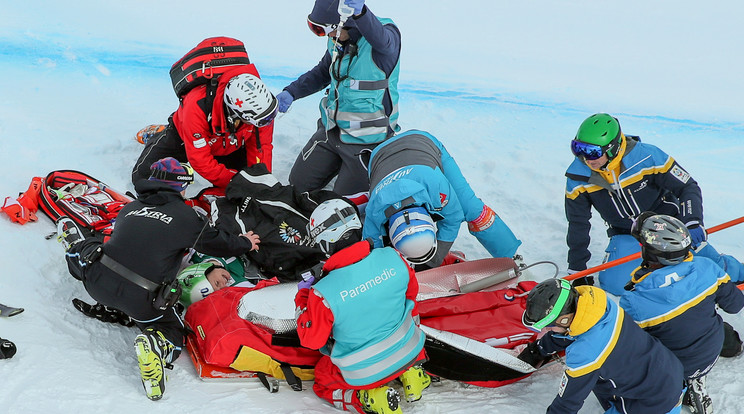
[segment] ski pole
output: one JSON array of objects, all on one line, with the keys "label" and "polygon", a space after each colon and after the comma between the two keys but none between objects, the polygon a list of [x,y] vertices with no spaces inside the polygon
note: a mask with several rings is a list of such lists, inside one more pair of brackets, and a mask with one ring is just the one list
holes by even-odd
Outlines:
[{"label": "ski pole", "polygon": [[[574,273],[563,278],[569,281],[595,273],[617,265],[618,265],[637,259],[641,257],[641,253],[638,252],[591,268]],[[744,216],[729,221],[707,229],[707,233],[711,234],[716,232],[739,224],[744,222]],[[739,285],[740,289],[744,290],[744,285]]]}]

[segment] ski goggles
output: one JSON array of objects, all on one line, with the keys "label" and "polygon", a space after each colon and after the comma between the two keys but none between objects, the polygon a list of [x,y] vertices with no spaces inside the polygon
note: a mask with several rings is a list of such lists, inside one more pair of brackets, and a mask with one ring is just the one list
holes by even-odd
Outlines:
[{"label": "ski goggles", "polygon": [[254,117],[252,116],[253,112],[249,110],[241,114],[237,112],[228,106],[229,114],[233,119],[236,119],[260,128],[269,124],[276,118],[278,110],[278,103],[274,97],[274,100],[269,108],[265,112]]},{"label": "ski goggles", "polygon": [[525,326],[538,332],[547,327],[551,326],[555,326],[555,322],[560,315],[566,304],[570,296],[571,286],[569,282],[565,280],[560,280],[560,284],[561,290],[558,298],[551,310],[545,317],[535,321],[528,317],[526,310],[523,314],[522,321]]},{"label": "ski goggles", "polygon": [[595,160],[601,158],[605,153],[605,147],[598,145],[588,143],[574,139],[573,139],[571,143],[571,149],[573,154],[577,157],[587,160]]},{"label": "ski goggles", "polygon": [[308,16],[307,22],[308,26],[313,33],[318,36],[321,37],[327,36],[338,28],[338,24],[321,24],[313,22]]},{"label": "ski goggles", "polygon": [[249,121],[251,124],[257,127],[262,127],[267,125],[271,123],[276,118],[278,110],[278,105],[277,105],[267,114],[261,118],[257,120],[253,120]]}]

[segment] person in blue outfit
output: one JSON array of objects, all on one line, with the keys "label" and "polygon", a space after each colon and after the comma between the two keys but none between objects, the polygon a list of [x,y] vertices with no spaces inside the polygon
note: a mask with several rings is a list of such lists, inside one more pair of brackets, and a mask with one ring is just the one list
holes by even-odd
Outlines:
[{"label": "person in blue outfit", "polygon": [[398,83],[401,42],[400,32],[392,20],[375,16],[362,0],[345,0],[339,8],[339,0],[316,0],[308,19],[309,28],[318,36],[328,36],[327,50],[318,64],[287,86],[277,96],[280,112],[286,112],[293,101],[326,89],[327,94],[321,100],[318,128],[297,157],[289,176],[289,183],[304,192],[321,189],[337,176],[332,190],[363,206],[369,188],[364,167],[359,157],[360,152],[368,151],[398,131]]},{"label": "person in blue outfit", "polygon": [[592,391],[607,414],[618,414],[680,413],[681,400],[684,389],[683,366],[674,354],[657,340],[645,332],[601,289],[593,286],[572,286],[568,281],[561,279],[549,279],[538,284],[529,292],[522,323],[534,330],[550,329],[538,341],[530,343],[518,357],[538,368],[550,355],[565,350],[565,368],[558,394],[547,409],[548,414],[577,414]]},{"label": "person in blue outfit", "polygon": [[717,360],[724,343],[724,323],[717,311],[717,307],[728,313],[738,313],[744,306],[744,295],[731,281],[729,275],[708,258],[690,254],[691,236],[685,225],[674,217],[645,212],[638,217],[632,229],[632,235],[641,243],[643,261],[626,287],[627,293],[621,297],[619,304],[636,322],[639,326],[658,339],[677,356],[683,366],[688,386],[689,403],[693,408],[693,413],[712,413],[712,402],[705,388],[705,377]]},{"label": "person in blue outfit", "polygon": [[391,245],[401,252],[412,263],[429,267],[439,266],[457,237],[461,224],[467,221],[469,230],[493,257],[513,257],[521,242],[494,211],[476,196],[457,164],[440,141],[426,131],[410,130],[397,135],[376,147],[369,159],[370,198],[367,206],[363,233],[365,238],[372,238],[376,247]]},{"label": "person in blue outfit", "polygon": [[[691,175],[670,156],[655,146],[642,142],[638,136],[624,135],[617,119],[606,113],[597,113],[584,120],[570,146],[575,158],[566,171],[565,213],[568,221],[567,241],[568,249],[568,274],[585,270],[591,257],[589,249],[592,207],[597,211],[608,226],[607,233],[610,238],[605,261],[610,261],[639,252],[641,247],[630,234],[632,222],[641,212],[648,211],[670,215],[682,221],[690,232],[695,253],[713,260],[727,272],[735,282],[744,281],[744,266],[732,256],[719,254],[708,242],[703,222],[703,210],[701,189]],[[640,264],[640,259],[603,270],[598,275],[600,286],[608,292],[619,296],[625,292],[624,287],[630,278],[630,272]],[[578,279],[576,283],[592,284],[592,276]]]}]

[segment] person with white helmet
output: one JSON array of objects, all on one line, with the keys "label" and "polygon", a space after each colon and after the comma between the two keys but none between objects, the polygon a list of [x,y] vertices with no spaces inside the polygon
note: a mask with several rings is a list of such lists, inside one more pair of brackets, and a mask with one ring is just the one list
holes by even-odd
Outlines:
[{"label": "person with white helmet", "polygon": [[[263,162],[271,171],[273,146],[273,122],[277,112],[278,102],[262,81],[254,65],[246,64],[230,69],[219,77],[214,97],[209,99],[207,85],[196,86],[183,97],[178,108],[169,118],[167,126],[155,127],[133,169],[132,182],[149,177],[149,167],[154,161],[169,156],[183,162],[188,162],[197,173],[216,187],[224,189],[235,174],[244,167]],[[211,107],[205,107],[210,99],[214,99]]]},{"label": "person with white helmet", "polygon": [[359,152],[371,149],[398,131],[398,82],[400,66],[401,34],[392,19],[376,17],[363,0],[316,0],[306,22],[315,35],[328,38],[323,57],[317,65],[284,88],[277,96],[280,112],[286,112],[294,100],[310,96],[326,88],[326,94],[320,104],[320,118],[317,123],[317,129],[295,160],[288,181],[303,192],[324,188],[335,177],[333,190],[360,205],[364,203],[369,189],[364,168],[358,157]]},{"label": "person with white helmet", "polygon": [[457,236],[462,223],[467,222],[469,230],[493,257],[513,257],[521,243],[494,210],[477,197],[454,160],[440,141],[428,132],[417,130],[410,130],[397,135],[381,144],[371,152],[368,169],[371,189],[367,206],[364,227],[364,237],[372,238],[376,247],[391,245],[401,252],[410,262],[423,268],[429,268],[441,265]]},{"label": "person with white helmet", "polygon": [[315,367],[315,381],[313,389],[318,396],[338,408],[351,412],[388,414],[401,413],[399,392],[385,384],[398,378],[403,382],[406,400],[413,401],[420,399],[423,391],[432,381],[419,365],[426,360],[424,348],[425,336],[418,326],[418,313],[416,299],[418,283],[414,272],[397,251],[389,247],[374,249],[370,240],[361,240],[361,223],[355,206],[345,198],[322,202],[312,213],[307,230],[328,257],[321,270],[298,284],[298,292],[295,298],[297,330],[302,346],[313,349],[320,349],[325,355]]}]

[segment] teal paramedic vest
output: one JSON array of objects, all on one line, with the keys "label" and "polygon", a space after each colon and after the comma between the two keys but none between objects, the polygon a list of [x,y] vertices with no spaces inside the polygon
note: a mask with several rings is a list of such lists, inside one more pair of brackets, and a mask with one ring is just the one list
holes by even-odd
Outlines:
[{"label": "teal paramedic vest", "polygon": [[[372,60],[372,47],[365,38],[361,37],[357,43],[357,53],[353,55],[345,54],[338,63],[338,58],[332,60],[330,67],[331,81],[327,96],[320,101],[321,120],[326,130],[339,126],[341,142],[351,144],[372,144],[384,141],[388,136],[388,127],[397,133],[400,129],[397,123],[399,94],[397,88],[400,64],[399,60],[389,78]],[[393,109],[389,117],[384,112],[383,97],[389,93]],[[328,50],[331,56],[337,55],[333,39],[328,40]],[[393,24],[392,19],[380,18],[382,24]],[[334,73],[343,79],[338,81]]]},{"label": "teal paramedic vest", "polygon": [[411,365],[424,346],[425,336],[415,323],[411,315],[414,303],[405,297],[409,281],[408,267],[395,250],[388,247],[371,250],[369,255],[360,261],[345,267],[333,270],[312,287],[322,294],[334,316],[332,334],[335,341],[330,356],[333,363],[338,367],[346,382],[354,386],[364,386],[384,379]]}]

